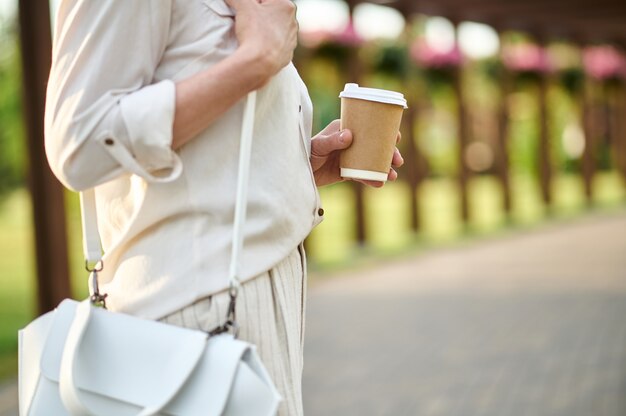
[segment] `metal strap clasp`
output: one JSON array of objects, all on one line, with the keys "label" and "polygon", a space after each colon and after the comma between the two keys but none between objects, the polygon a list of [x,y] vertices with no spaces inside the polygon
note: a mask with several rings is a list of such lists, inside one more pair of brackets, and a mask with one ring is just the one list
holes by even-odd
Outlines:
[{"label": "metal strap clasp", "polygon": [[236,339],[239,333],[239,326],[236,320],[236,300],[238,295],[239,289],[239,285],[233,285],[232,282],[229,288],[229,304],[225,323],[208,332],[209,336],[217,335],[228,332],[231,332]]},{"label": "metal strap clasp", "polygon": [[102,271],[104,266],[102,260],[98,261],[95,265],[91,266],[89,265],[89,261],[85,259],[85,266],[86,270],[90,273],[90,277],[91,285],[93,292],[90,296],[90,301],[93,306],[100,307],[106,309],[106,298],[109,294],[101,294],[99,289],[98,278],[98,272]]}]

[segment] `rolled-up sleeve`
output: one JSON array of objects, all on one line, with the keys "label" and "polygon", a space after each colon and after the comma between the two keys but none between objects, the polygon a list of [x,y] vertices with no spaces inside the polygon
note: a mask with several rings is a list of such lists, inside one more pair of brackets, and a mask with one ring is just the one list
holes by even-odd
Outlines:
[{"label": "rolled-up sleeve", "polygon": [[62,0],[57,13],[54,35],[52,65],[47,93],[45,125],[45,139],[46,153],[52,170],[62,183],[70,189],[79,190],[90,188],[125,174],[136,174],[151,182],[175,180],[180,174],[183,164],[171,147],[175,104],[175,84],[169,80],[155,81],[154,75],[167,43],[172,2],[165,0],[108,0],[103,2],[90,0]]}]

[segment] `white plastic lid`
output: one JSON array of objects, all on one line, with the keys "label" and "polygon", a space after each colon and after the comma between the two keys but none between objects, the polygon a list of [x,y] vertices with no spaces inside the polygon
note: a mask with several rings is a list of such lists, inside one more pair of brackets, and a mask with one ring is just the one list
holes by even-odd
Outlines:
[{"label": "white plastic lid", "polygon": [[339,96],[341,98],[352,98],[397,105],[407,108],[407,102],[402,93],[387,90],[361,87],[355,83],[347,83]]}]

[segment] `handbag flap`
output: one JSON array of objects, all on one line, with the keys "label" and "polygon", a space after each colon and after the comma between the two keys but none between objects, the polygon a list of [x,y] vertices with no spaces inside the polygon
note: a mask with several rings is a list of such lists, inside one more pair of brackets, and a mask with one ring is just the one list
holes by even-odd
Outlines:
[{"label": "handbag flap", "polygon": [[[248,366],[248,357],[251,353],[257,359],[252,346],[246,342],[234,339],[231,334],[223,334],[209,338],[207,350],[184,389],[165,409],[170,413],[176,415],[223,415],[236,378],[240,383],[242,376],[241,371]],[[258,407],[263,401],[273,397],[273,386],[262,372],[256,371],[251,381],[258,383],[254,385],[255,389],[247,389],[245,397]],[[261,394],[262,399],[251,400],[255,391]],[[258,409],[253,409],[251,414],[260,414]]]},{"label": "handbag flap", "polygon": [[[76,356],[75,380],[79,389],[137,405],[141,407],[146,407],[154,403],[156,397],[161,398],[173,395],[187,380],[200,360],[206,347],[208,335],[200,331],[192,330],[99,309],[95,307]],[[59,382],[61,360],[67,335],[72,323],[78,302],[66,299],[57,307],[41,360],[41,371],[45,377],[55,382]]]},{"label": "handbag flap", "polygon": [[54,312],[49,312],[34,320],[18,332],[19,382],[19,415],[28,415],[28,410],[35,394],[37,389],[39,377],[41,371],[40,366],[41,357],[46,340],[49,335],[49,328],[54,316]]}]

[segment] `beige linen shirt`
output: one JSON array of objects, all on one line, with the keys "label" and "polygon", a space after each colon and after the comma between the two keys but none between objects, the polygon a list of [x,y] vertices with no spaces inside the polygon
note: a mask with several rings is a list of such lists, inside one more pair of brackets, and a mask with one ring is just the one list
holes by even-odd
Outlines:
[{"label": "beige linen shirt", "polygon": [[[104,269],[100,274],[100,284],[111,309],[154,319],[161,317],[227,287],[243,99],[187,144],[173,152],[171,148],[175,100],[175,82],[208,68],[237,49],[232,10],[221,0],[62,0],[57,12],[53,46],[53,59],[46,106],[46,151],[52,170],[63,184],[76,191],[96,187],[98,222],[104,252]],[[245,230],[241,280],[250,279],[270,269],[289,254],[321,220],[319,199],[309,161],[312,106],[307,91],[295,68],[290,63],[258,92],[252,153],[248,214]]]}]

